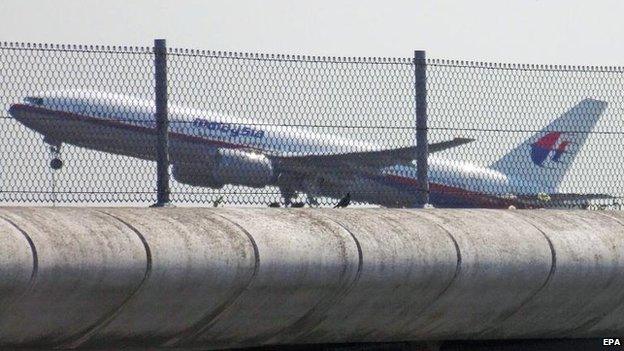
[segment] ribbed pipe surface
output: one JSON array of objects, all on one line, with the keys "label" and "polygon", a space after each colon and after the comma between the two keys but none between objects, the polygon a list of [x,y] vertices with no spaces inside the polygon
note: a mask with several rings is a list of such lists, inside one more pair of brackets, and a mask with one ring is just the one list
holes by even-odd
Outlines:
[{"label": "ribbed pipe surface", "polygon": [[469,339],[596,337],[624,335],[624,216],[621,212],[488,210],[274,209],[0,208],[0,347],[41,347],[70,348],[138,346],[211,349],[274,344]]}]

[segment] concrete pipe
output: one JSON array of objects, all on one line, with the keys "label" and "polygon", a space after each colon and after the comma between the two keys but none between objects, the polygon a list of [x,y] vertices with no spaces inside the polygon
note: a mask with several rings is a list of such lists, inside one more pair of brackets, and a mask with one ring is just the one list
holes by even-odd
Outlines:
[{"label": "concrete pipe", "polygon": [[127,346],[212,349],[279,344],[479,339],[595,337],[621,335],[624,331],[624,216],[619,212],[479,210],[409,210],[353,209],[339,210],[249,209],[29,208],[1,208],[0,219],[0,347],[53,347],[63,349]]}]

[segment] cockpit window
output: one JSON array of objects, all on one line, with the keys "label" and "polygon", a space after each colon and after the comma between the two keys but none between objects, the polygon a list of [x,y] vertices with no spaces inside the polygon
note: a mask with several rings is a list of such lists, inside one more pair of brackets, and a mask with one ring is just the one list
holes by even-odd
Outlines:
[{"label": "cockpit window", "polygon": [[33,105],[42,106],[44,102],[42,97],[27,97],[23,100],[27,103]]}]

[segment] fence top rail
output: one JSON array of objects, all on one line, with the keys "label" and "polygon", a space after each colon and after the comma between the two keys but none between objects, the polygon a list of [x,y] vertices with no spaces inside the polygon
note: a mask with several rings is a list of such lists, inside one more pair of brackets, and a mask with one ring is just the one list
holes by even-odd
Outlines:
[{"label": "fence top rail", "polygon": [[361,57],[339,56],[323,56],[311,55],[289,54],[259,53],[222,51],[203,50],[179,48],[168,48],[168,53],[177,56],[192,56],[218,58],[240,59],[270,61],[312,62],[345,63],[385,64],[392,64],[411,65],[413,62],[413,58],[401,57]]},{"label": "fence top rail", "polygon": [[[327,56],[292,54],[258,53],[210,50],[167,47],[167,54],[174,56],[184,56],[231,59],[267,61],[297,62],[312,63],[346,63],[369,64],[414,65],[414,57],[371,57],[339,56]],[[427,58],[424,63],[428,66],[462,68],[531,71],[581,72],[618,73],[624,72],[624,66],[567,65],[547,64],[508,63],[450,59]],[[16,42],[0,42],[0,50],[24,50],[70,52],[138,54],[154,54],[154,48],[150,46],[104,45],[70,44],[34,43]]]},{"label": "fence top rail", "polygon": [[[182,48],[175,48],[167,47],[167,54],[175,56],[191,56],[217,58],[246,59],[251,60],[276,61],[315,62],[358,63],[399,64],[412,64],[414,58],[400,57],[354,57],[324,56],[289,54],[259,53],[206,50]],[[11,50],[63,51],[68,52],[89,52],[120,53],[153,53],[155,48],[148,46],[127,46],[105,45],[60,44],[40,43],[0,42],[0,49]]]},{"label": "fence top rail", "polygon": [[624,72],[624,66],[596,66],[574,65],[537,64],[505,63],[461,60],[431,58],[426,60],[426,64],[429,66],[466,68],[480,68],[485,69],[508,70],[531,71],[535,71],[588,72]]},{"label": "fence top rail", "polygon": [[9,50],[25,50],[48,51],[73,52],[118,53],[139,53],[143,54],[148,53],[153,53],[154,51],[153,47],[145,46],[128,46],[106,45],[94,45],[72,44],[61,44],[39,43],[6,42],[5,42],[0,42],[0,49]]}]

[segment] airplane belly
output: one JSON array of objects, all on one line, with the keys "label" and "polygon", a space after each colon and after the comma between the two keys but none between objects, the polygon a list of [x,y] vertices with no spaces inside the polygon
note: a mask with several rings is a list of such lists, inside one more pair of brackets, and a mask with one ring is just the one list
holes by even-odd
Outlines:
[{"label": "airplane belly", "polygon": [[[334,181],[319,185],[316,195],[337,198],[341,198],[350,192],[351,201],[360,202],[365,202],[390,207],[412,207],[416,199],[416,193],[412,191],[407,191],[366,178],[362,177],[349,178],[342,181]],[[310,190],[308,189],[303,191],[306,192]]]},{"label": "airplane belly", "polygon": [[[156,140],[155,136],[127,129],[101,126],[95,126],[82,123],[67,124],[65,130],[58,133],[57,140],[70,144],[95,150],[139,158],[149,160],[155,160],[155,144]],[[54,133],[49,133],[50,137],[55,137]]]},{"label": "airplane belly", "polygon": [[[14,105],[10,110],[10,114],[23,125],[43,135],[49,141],[65,143],[93,150],[106,152],[149,160],[156,160],[156,132],[154,128],[108,118],[102,118],[20,105]],[[175,162],[206,163],[214,159],[215,147],[192,140],[187,140],[174,133],[170,133],[169,147],[170,161]]]},{"label": "airplane belly", "polygon": [[41,134],[50,141],[65,143],[90,149],[146,159],[155,159],[155,133],[148,128],[126,124],[111,120],[86,116],[70,113],[36,108],[18,107],[13,106],[10,110],[11,115],[25,126]]}]

